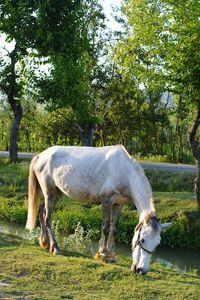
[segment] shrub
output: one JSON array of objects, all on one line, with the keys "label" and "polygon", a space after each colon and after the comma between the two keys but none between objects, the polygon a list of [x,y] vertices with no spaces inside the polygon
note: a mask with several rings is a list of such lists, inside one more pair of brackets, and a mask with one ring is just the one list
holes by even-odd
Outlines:
[{"label": "shrub", "polygon": [[21,224],[24,224],[26,220],[27,214],[27,210],[23,202],[21,201],[16,201],[15,197],[14,199],[8,199],[10,200],[2,199],[1,198],[0,205],[0,215],[2,220],[8,221]]},{"label": "shrub", "polygon": [[148,178],[151,185],[153,191],[163,191],[174,192],[172,191],[180,192],[184,191],[193,192],[194,188],[194,184],[195,174],[191,173],[178,173],[166,172],[155,170],[147,170],[145,171],[147,178]]},{"label": "shrub", "polygon": [[79,224],[81,223],[79,222],[76,227],[73,234],[69,235],[69,236],[64,238],[62,243],[62,247],[64,250],[81,253],[87,254],[90,253],[94,255],[92,248],[92,238],[93,234],[92,229],[85,231],[83,227]]},{"label": "shrub", "polygon": [[193,248],[199,248],[200,246],[200,213],[197,211],[180,211],[175,214],[173,220],[173,224],[170,229],[167,230],[163,235],[162,241],[162,245],[172,247],[184,248],[188,247]]}]

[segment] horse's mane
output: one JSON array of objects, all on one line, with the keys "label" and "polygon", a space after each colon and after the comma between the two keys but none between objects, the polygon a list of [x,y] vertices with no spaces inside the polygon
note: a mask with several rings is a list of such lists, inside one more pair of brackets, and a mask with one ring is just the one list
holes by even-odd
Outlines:
[{"label": "horse's mane", "polygon": [[137,173],[140,177],[144,185],[144,188],[147,194],[150,201],[151,201],[151,205],[154,211],[154,205],[153,200],[152,189],[148,179],[147,178],[145,173],[139,162],[132,157],[130,155],[124,147],[123,148],[123,149],[128,157],[131,163],[134,167]]},{"label": "horse's mane", "polygon": [[135,168],[137,172],[141,178],[144,183],[146,190],[148,193],[148,194],[152,196],[152,191],[151,186],[148,179],[147,178],[145,173],[139,162],[137,161],[133,158],[131,158],[131,161]]}]

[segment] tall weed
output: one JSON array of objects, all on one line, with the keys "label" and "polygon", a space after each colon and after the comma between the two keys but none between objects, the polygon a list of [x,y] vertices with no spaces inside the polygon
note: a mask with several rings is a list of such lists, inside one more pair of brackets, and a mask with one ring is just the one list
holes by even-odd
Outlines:
[{"label": "tall weed", "polygon": [[94,252],[92,248],[92,242],[93,230],[91,229],[87,231],[85,231],[83,227],[79,224],[81,223],[79,222],[76,227],[74,233],[66,237],[64,237],[62,245],[62,248],[65,250],[75,252],[86,254],[90,254],[94,255]]}]

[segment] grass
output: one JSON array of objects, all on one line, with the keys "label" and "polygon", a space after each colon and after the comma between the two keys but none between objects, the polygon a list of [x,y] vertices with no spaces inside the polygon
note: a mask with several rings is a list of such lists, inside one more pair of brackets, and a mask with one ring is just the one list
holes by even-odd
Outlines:
[{"label": "grass", "polygon": [[180,272],[170,268],[156,264],[151,264],[151,271],[144,277],[134,274],[130,271],[131,259],[120,256],[117,257],[118,263],[114,265],[109,265],[95,261],[92,257],[85,256],[74,252],[64,252],[59,256],[54,256],[27,241],[25,241],[10,235],[0,234],[0,298],[5,299],[99,299],[161,299],[200,299],[199,292],[200,277],[193,273]]},{"label": "grass", "polygon": [[194,193],[188,192],[154,192],[154,202],[156,209],[158,217],[159,218],[164,221],[169,220],[175,216],[178,212],[183,211],[196,211],[197,207],[197,206]]}]

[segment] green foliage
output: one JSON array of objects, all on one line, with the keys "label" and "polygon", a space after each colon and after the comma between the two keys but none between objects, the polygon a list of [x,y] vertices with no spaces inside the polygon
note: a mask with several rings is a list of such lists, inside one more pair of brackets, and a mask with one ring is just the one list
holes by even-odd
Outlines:
[{"label": "green foliage", "polygon": [[29,163],[27,162],[22,162],[14,165],[10,164],[8,160],[2,159],[0,161],[1,168],[0,166],[0,180],[2,187],[2,189],[10,193],[11,192],[25,192],[27,189],[27,181],[29,169]]},{"label": "green foliage", "polygon": [[101,222],[101,210],[99,206],[95,206],[90,208],[86,207],[71,200],[68,200],[64,207],[59,209],[54,213],[53,214],[53,219],[55,220],[59,220],[59,226],[60,230],[61,230],[67,234],[71,234],[74,233],[75,229],[78,223],[84,230],[88,232],[92,229],[93,237],[95,239],[99,238],[100,234]]},{"label": "green foliage", "polygon": [[63,53],[68,57],[72,57],[74,61],[78,62],[78,61],[82,55],[83,49],[85,49],[87,42],[88,42],[86,37],[87,31],[86,25],[83,21],[87,22],[86,16],[87,8],[84,1],[74,1],[64,1],[60,2],[50,1],[44,1],[39,3],[37,10],[37,23],[38,29],[37,34],[38,48],[43,56],[55,56],[56,54]]},{"label": "green foliage", "polygon": [[135,156],[134,154],[134,159],[143,161],[156,162],[164,162],[162,163],[166,162],[165,163],[169,162],[169,158],[165,155],[161,156],[162,155],[155,155],[143,156],[139,153],[138,152]]},{"label": "green foliage", "polygon": [[62,242],[62,249],[64,249],[66,251],[76,252],[86,254],[94,254],[92,250],[92,239],[91,239],[94,235],[94,233],[92,229],[88,230],[90,231],[85,232],[83,227],[78,223],[74,231],[74,233],[64,238]]},{"label": "green foliage", "polygon": [[132,0],[124,4],[123,11],[127,17],[130,28],[129,32],[125,38],[125,41],[120,42],[121,55],[120,56],[123,61],[123,66],[125,69],[130,66],[134,66],[137,78],[149,88],[153,90],[157,88],[175,90],[179,95],[185,93],[192,99],[194,96],[197,100],[199,96],[199,78],[197,75],[199,68],[199,28],[198,26],[199,8],[196,4],[196,0],[188,1],[175,1],[159,0],[161,1]]},{"label": "green foliage", "polygon": [[[194,0],[177,2],[164,0],[155,1],[137,0],[125,1],[122,6],[122,12],[128,18],[125,30],[117,39],[116,48],[110,33],[105,25],[105,16],[98,0],[69,1],[65,0],[61,3],[47,0],[40,3],[28,0],[24,1],[10,1],[3,0],[0,5],[0,33],[6,34],[6,39],[13,42],[14,50],[0,56],[1,67],[0,74],[0,87],[6,94],[11,83],[15,82],[13,90],[17,103],[21,103],[24,109],[24,117],[20,129],[19,150],[39,151],[53,144],[80,144],[84,132],[89,135],[87,128],[96,128],[94,139],[95,145],[124,144],[130,152],[145,156],[165,156],[170,161],[176,162],[191,161],[187,139],[187,128],[191,118],[188,111],[193,111],[193,107],[199,99],[199,31],[198,24],[199,8]],[[0,147],[7,150],[9,145],[10,114],[3,105],[3,111],[0,117],[3,122],[0,131]],[[44,104],[37,109],[35,104],[30,108],[31,99]],[[172,94],[162,98],[163,91],[168,91]],[[44,107],[52,112],[48,114],[42,112]]]},{"label": "green foliage", "polygon": [[122,209],[124,210],[120,218],[118,231],[117,240],[119,243],[123,243],[130,244],[132,237],[133,237],[134,229],[138,222],[138,216],[136,211],[133,211],[130,207]]},{"label": "green foliage", "polygon": [[[84,126],[94,126],[97,120],[95,115],[96,103],[98,96],[97,84],[92,83],[96,80],[99,72],[98,59],[102,50],[103,40],[102,30],[105,28],[104,21],[105,18],[100,4],[95,0],[70,1],[66,0],[59,3],[54,1],[44,1],[40,3],[36,1],[13,1],[9,2],[5,0],[0,3],[0,35],[8,41],[12,43],[10,51],[6,49],[0,53],[0,60],[1,64],[0,73],[0,89],[4,92],[13,111],[17,126],[13,126],[13,131],[10,137],[10,146],[7,140],[7,134],[5,125],[2,121],[2,144],[6,149],[10,148],[12,156],[11,160],[16,162],[17,156],[17,140],[20,123],[23,114],[21,104],[24,108],[25,120],[21,126],[26,135],[21,134],[21,143],[26,144],[28,151],[31,151],[30,132],[35,128],[34,134],[37,136],[38,130],[31,119],[25,103],[33,100],[41,103],[45,103],[45,108],[51,111],[62,108],[70,108],[73,112],[73,121],[71,125],[72,131],[67,130],[70,136],[70,141],[67,136],[55,138],[53,133],[51,144],[55,141],[61,143],[72,143],[77,135],[77,127],[84,131]],[[62,119],[62,125],[58,127],[64,128],[66,121]],[[74,116],[76,119],[76,131],[74,128]],[[35,112],[31,112],[34,117]],[[37,147],[41,150],[42,147]]]},{"label": "green foliage", "polygon": [[[52,112],[46,112],[38,113],[36,120],[31,129],[31,134],[37,141],[36,145],[39,151],[41,147],[44,149],[50,146],[55,145],[64,145],[68,144],[73,145],[77,143],[78,139],[78,134],[75,125],[75,118],[73,110],[69,108],[65,108],[61,109],[58,109]],[[37,135],[35,134],[36,130],[38,131]]]},{"label": "green foliage", "polygon": [[[65,1],[61,4],[54,3],[53,1],[46,1],[40,5],[38,12],[39,32],[39,50],[42,54],[49,57],[49,61],[52,65],[51,73],[44,76],[39,76],[37,84],[39,86],[40,92],[36,100],[39,102],[44,103],[49,110],[54,110],[60,108],[69,108],[73,109],[77,124],[81,127],[88,125],[94,126],[96,122],[95,109],[96,111],[96,100],[98,97],[98,91],[93,84],[93,80],[97,80],[98,72],[98,59],[103,43],[100,39],[102,29],[105,28],[104,21],[104,16],[101,5],[97,1],[91,0],[82,1]],[[54,21],[52,25],[52,14],[53,14]],[[48,32],[47,39],[45,33]]]},{"label": "green foliage", "polygon": [[196,211],[181,211],[176,213],[174,217],[174,219],[172,227],[163,234],[162,243],[162,245],[166,245],[171,247],[186,248],[199,248],[200,242],[200,213]]},{"label": "green foliage", "polygon": [[195,174],[187,173],[178,173],[180,174],[170,172],[166,172],[155,170],[146,170],[146,174],[149,180],[152,187],[153,191],[159,191],[174,192],[183,191],[193,192],[194,190],[194,184]]},{"label": "green foliage", "polygon": [[2,112],[0,107],[0,118],[1,122],[0,131],[0,148],[2,151],[6,151],[8,149],[9,141],[9,130],[11,122],[10,114],[2,108]]},{"label": "green foliage", "polygon": [[5,199],[7,198],[0,198],[0,212],[1,220],[3,220],[7,221],[21,224],[25,224],[27,216],[27,209],[25,205],[24,206],[24,201],[17,201],[17,199],[15,198]]},{"label": "green foliage", "polygon": [[[193,112],[194,106],[197,106],[199,102],[199,90],[200,84],[198,75],[200,68],[199,50],[200,46],[199,29],[199,6],[196,5],[196,0],[177,1],[158,0],[132,0],[123,2],[121,10],[126,19],[124,33],[117,43],[114,52],[115,61],[117,70],[121,77],[124,89],[126,91],[127,81],[129,86],[129,91],[140,88],[140,93],[144,99],[142,103],[139,97],[132,97],[132,102],[141,103],[139,111],[144,112],[138,121],[140,131],[139,135],[144,143],[142,143],[144,150],[133,148],[136,153],[141,151],[142,155],[157,154],[165,154],[174,162],[182,162],[187,160],[189,149],[187,145],[187,132],[191,119],[189,115],[189,111]],[[169,91],[168,95],[165,93],[162,98],[158,95],[164,92]],[[141,123],[142,116],[144,116],[144,123]],[[131,132],[136,136],[135,130]],[[122,93],[126,98],[126,92]]]},{"label": "green foliage", "polygon": [[[200,228],[199,217],[199,213],[195,211],[196,204],[192,194],[182,193],[171,193],[155,193],[155,203],[157,214],[161,222],[173,221],[173,224],[171,228],[163,234],[161,244],[170,247],[187,247],[191,243],[191,247],[198,248],[199,246],[199,238],[197,238]],[[100,238],[101,218],[101,208],[95,205],[91,207],[84,206],[80,203],[68,199],[64,206],[64,202],[53,215],[54,222],[59,219],[58,232],[63,231],[67,234],[74,234],[74,233],[78,223],[84,232],[91,232],[91,238],[96,240]],[[136,224],[138,223],[138,215],[136,210],[126,206],[123,210],[120,219],[117,238],[118,242],[123,243],[130,244]]]},{"label": "green foliage", "polygon": [[[38,238],[40,234],[40,229],[41,231],[40,227],[37,227],[33,229],[30,233],[30,240],[34,245],[38,245]],[[56,231],[55,232],[56,234]]]}]

